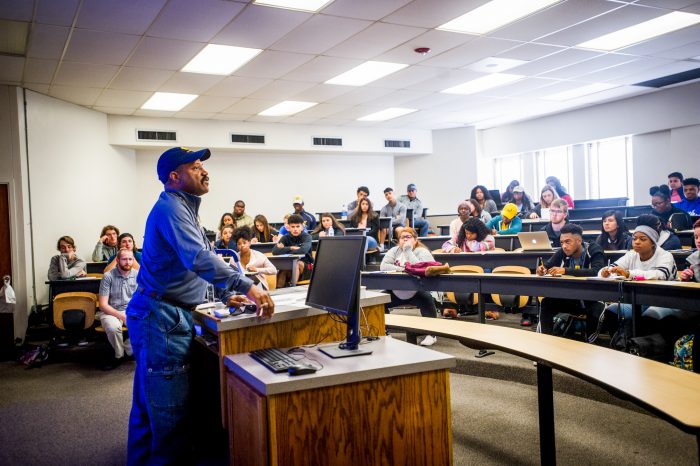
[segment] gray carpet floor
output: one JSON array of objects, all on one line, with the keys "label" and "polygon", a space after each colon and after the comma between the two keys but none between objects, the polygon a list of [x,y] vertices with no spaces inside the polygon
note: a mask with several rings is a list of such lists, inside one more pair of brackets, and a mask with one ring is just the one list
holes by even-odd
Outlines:
[{"label": "gray carpet floor", "polygon": [[[93,364],[82,362],[55,362],[30,371],[15,362],[1,362],[0,367],[0,465],[120,465],[125,463],[128,414],[130,407],[134,362],[129,362],[110,372],[103,372]],[[535,369],[531,362],[500,352],[482,359],[475,358],[476,351],[462,346],[454,341],[440,338],[433,349],[455,355],[459,362],[451,376],[454,465],[539,464],[539,453]],[[679,465],[699,464],[696,438],[591,384],[554,371],[557,462],[563,465],[601,464],[630,465],[670,464]],[[225,454],[205,464],[226,464]],[[400,333],[393,338],[404,338]]]}]

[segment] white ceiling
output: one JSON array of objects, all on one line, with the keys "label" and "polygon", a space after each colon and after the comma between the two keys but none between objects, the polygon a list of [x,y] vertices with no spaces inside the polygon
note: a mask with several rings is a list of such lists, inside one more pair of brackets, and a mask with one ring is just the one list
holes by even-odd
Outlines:
[{"label": "white ceiling", "polygon": [[[654,91],[631,84],[700,67],[700,24],[610,53],[578,49],[574,45],[612,31],[677,10],[700,14],[700,0],[567,0],[482,36],[439,31],[434,28],[483,4],[487,0],[335,0],[316,14],[254,5],[244,0],[0,0],[0,19],[29,23],[27,56],[0,54],[0,83],[17,85],[110,114],[157,116],[298,124],[368,126],[356,118],[393,106],[419,109],[410,115],[371,125],[433,129],[470,125],[485,127]],[[208,43],[260,48],[265,51],[230,76],[191,74],[178,71]],[[490,56],[526,61],[506,72],[528,76],[521,81],[468,96],[448,95],[438,91],[484,75],[475,63]],[[409,67],[360,88],[323,84],[327,80],[367,60],[407,63]],[[189,93],[201,95],[180,112],[140,111],[140,106],[156,91]],[[319,101],[319,105],[290,117],[262,117],[256,113],[283,100]],[[542,97],[592,83],[611,83],[618,87],[566,102],[547,101]],[[413,52],[416,47],[432,48],[426,56]]]}]

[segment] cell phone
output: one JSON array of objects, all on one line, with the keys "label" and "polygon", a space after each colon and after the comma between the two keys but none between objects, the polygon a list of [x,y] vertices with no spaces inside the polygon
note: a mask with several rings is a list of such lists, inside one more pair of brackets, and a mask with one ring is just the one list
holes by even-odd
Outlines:
[{"label": "cell phone", "polygon": [[255,313],[257,312],[257,308],[256,304],[246,304],[243,309],[244,309],[244,313]]},{"label": "cell phone", "polygon": [[494,355],[495,353],[495,351],[485,350],[481,350],[474,356],[477,358],[482,358],[490,355]]}]

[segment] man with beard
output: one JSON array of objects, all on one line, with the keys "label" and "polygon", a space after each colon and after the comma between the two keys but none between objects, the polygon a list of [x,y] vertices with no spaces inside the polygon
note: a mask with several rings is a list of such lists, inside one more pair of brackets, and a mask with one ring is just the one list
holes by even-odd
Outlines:
[{"label": "man with beard", "polygon": [[159,158],[157,165],[158,177],[165,187],[147,218],[141,264],[137,279],[138,288],[127,308],[127,321],[136,363],[132,408],[130,412],[127,461],[129,465],[154,464],[194,464],[192,441],[194,425],[190,411],[190,367],[194,328],[192,312],[196,306],[204,301],[212,284],[220,301],[230,306],[238,306],[255,301],[258,316],[269,319],[274,311],[274,304],[269,294],[219,258],[212,249],[199,219],[200,197],[209,191],[209,175],[203,164],[212,155],[208,149],[194,151],[176,146],[164,152]]},{"label": "man with beard", "polygon": [[103,370],[112,370],[121,364],[124,360],[125,356],[129,357],[133,355],[130,341],[124,338],[122,328],[126,321],[126,309],[128,304],[137,288],[137,283],[136,279],[138,270],[133,268],[134,260],[133,251],[123,248],[117,254],[116,266],[104,275],[100,285],[98,300],[100,311],[97,316],[100,321],[108,340],[114,351],[114,357],[103,366]]}]

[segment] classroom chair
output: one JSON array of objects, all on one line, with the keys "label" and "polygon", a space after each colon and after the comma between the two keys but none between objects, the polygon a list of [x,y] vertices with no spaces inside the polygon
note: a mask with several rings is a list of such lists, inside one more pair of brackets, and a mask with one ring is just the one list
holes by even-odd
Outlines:
[{"label": "classroom chair", "polygon": [[[514,312],[521,308],[523,308],[529,303],[530,297],[526,296],[491,294],[492,299],[496,304]],[[498,274],[516,274],[531,275],[531,271],[527,268],[522,266],[501,266],[493,269],[491,273]]]},{"label": "classroom chair", "polygon": [[94,293],[84,292],[70,292],[58,294],[53,301],[53,321],[57,329],[65,332],[69,343],[78,343],[81,336],[85,336],[87,332],[94,324],[97,305],[97,297]]}]

